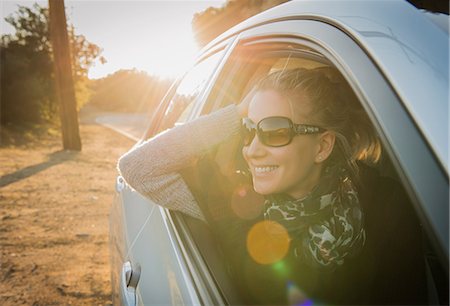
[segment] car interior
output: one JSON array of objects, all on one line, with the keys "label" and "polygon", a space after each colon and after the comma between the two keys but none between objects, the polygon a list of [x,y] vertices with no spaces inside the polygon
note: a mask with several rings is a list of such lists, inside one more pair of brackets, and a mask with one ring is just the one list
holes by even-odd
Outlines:
[{"label": "car interior", "polygon": [[[225,301],[230,304],[257,303],[248,292],[252,290],[251,286],[258,286],[258,280],[247,288],[238,288],[239,281],[235,281],[237,272],[233,267],[233,263],[218,236],[218,232],[225,233],[231,240],[237,237],[246,238],[243,234],[247,229],[243,224],[229,221],[234,218],[245,220],[252,220],[261,214],[264,198],[253,191],[251,187],[251,178],[242,154],[242,143],[238,137],[222,145],[200,160],[196,166],[182,171],[182,175],[199,203],[210,225],[195,219],[173,212],[180,228],[186,226],[189,230],[190,237],[195,243]],[[243,99],[258,79],[271,72],[302,67],[303,68],[333,67],[332,63],[318,52],[307,46],[284,43],[249,42],[244,43],[231,54],[229,62],[220,74],[207,102],[202,109],[202,114],[206,114],[231,104],[236,104]],[[424,229],[422,240],[424,244],[424,259],[427,269],[428,304],[448,304],[448,262],[443,264]],[[370,166],[376,168],[381,175],[389,177],[402,184],[396,168],[389,155],[385,150],[379,162]],[[178,104],[180,109],[174,113],[174,118],[165,123],[163,130],[173,125],[181,113],[187,113],[186,106],[193,105],[188,102]]]}]

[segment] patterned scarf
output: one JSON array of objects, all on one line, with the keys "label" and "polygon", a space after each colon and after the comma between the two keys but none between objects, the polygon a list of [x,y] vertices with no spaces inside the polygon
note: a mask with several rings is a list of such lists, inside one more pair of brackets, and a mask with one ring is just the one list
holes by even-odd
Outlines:
[{"label": "patterned scarf", "polygon": [[268,197],[264,205],[264,219],[274,221],[284,226],[290,235],[295,257],[301,260],[310,266],[326,268],[328,270],[333,270],[344,263],[345,258],[356,254],[363,246],[365,242],[365,231],[363,225],[363,215],[357,194],[352,183],[345,170],[341,168],[334,171],[328,169],[318,186],[306,196],[300,199],[294,199],[286,195],[279,194]]}]

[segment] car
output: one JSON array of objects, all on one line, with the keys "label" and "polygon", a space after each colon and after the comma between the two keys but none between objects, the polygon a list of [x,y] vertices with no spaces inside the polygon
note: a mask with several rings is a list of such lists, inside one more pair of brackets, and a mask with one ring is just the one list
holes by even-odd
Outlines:
[{"label": "car", "polygon": [[[271,71],[301,67],[308,68],[331,66],[337,68],[353,90],[369,117],[382,142],[384,155],[378,170],[399,182],[406,192],[422,227],[424,245],[428,246],[423,255],[427,270],[428,304],[448,304],[449,214],[448,134],[449,94],[449,48],[448,15],[430,13],[417,9],[406,1],[291,1],[249,18],[221,35],[204,47],[195,65],[174,83],[155,112],[140,142],[160,132],[241,100],[254,80]],[[116,182],[116,194],[110,217],[110,235],[113,299],[115,304],[132,305],[177,304],[201,305],[249,304],[230,276],[230,267],[211,226],[203,222],[159,206],[135,191],[118,175]],[[206,173],[187,170],[182,176],[192,185],[221,184]],[[211,161],[221,166],[225,156],[229,158],[231,153],[224,150],[216,150]],[[213,201],[206,194],[205,201]]]}]

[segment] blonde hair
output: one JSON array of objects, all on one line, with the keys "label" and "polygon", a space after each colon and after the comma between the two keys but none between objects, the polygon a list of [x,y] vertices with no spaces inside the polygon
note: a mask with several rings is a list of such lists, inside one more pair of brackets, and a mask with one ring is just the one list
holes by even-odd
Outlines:
[{"label": "blonde hair", "polygon": [[327,161],[328,165],[339,163],[345,166],[353,177],[358,179],[358,167],[356,161],[360,160],[373,165],[381,158],[381,144],[366,113],[351,89],[347,83],[336,69],[329,67],[311,69],[300,69],[285,70],[272,73],[261,79],[256,86],[256,90],[275,90],[290,101],[292,101],[295,109],[295,101],[303,95],[307,96],[311,105],[310,122],[323,128],[334,132],[336,136],[336,144],[330,157]]}]

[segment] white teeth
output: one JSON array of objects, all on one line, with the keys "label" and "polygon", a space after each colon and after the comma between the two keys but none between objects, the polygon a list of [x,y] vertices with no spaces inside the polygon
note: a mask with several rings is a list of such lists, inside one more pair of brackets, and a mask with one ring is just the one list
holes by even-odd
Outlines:
[{"label": "white teeth", "polygon": [[263,173],[272,171],[276,169],[278,167],[276,166],[266,166],[264,167],[256,167],[254,168],[256,173]]}]

